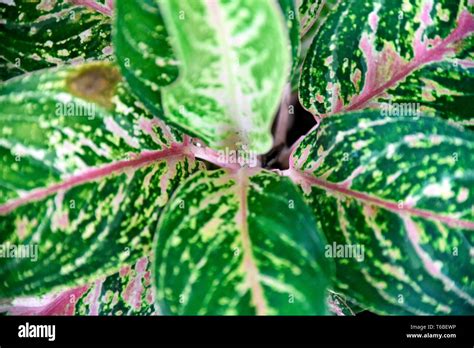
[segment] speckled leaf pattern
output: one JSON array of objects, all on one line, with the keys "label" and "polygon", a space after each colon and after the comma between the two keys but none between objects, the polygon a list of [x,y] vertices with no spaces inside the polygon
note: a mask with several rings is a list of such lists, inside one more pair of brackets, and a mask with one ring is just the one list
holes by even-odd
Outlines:
[{"label": "speckled leaf pattern", "polygon": [[302,185],[308,202],[313,208],[320,228],[324,231],[330,245],[363,246],[365,251],[362,258],[335,257],[338,290],[363,307],[378,313],[399,314],[474,314],[474,261],[472,255],[474,239],[474,137],[472,133],[434,117],[406,118],[381,117],[379,112],[368,111],[334,116],[324,120],[320,127],[304,138],[293,154],[290,175]]},{"label": "speckled leaf pattern", "polygon": [[196,173],[179,188],[160,219],[155,246],[154,278],[158,303],[164,314],[230,315],[299,314],[326,314],[326,289],[332,269],[331,261],[323,257],[324,237],[317,230],[314,218],[294,184],[286,178],[270,172],[243,169],[236,172],[227,172],[223,170]]},{"label": "speckled leaf pattern", "polygon": [[296,5],[298,12],[300,47],[298,57],[297,68],[293,74],[292,87],[294,91],[298,90],[299,81],[303,64],[314,37],[317,33],[319,28],[324,22],[327,17],[332,11],[337,4],[338,0],[295,0]]},{"label": "speckled leaf pattern", "polygon": [[317,18],[318,14],[324,3],[324,0],[299,0],[299,6],[298,8],[301,19],[300,18],[301,24],[301,30],[305,31],[309,29]]},{"label": "speckled leaf pattern", "polygon": [[103,316],[116,315],[156,315],[160,313],[155,304],[155,298],[150,275],[150,263],[148,257],[143,257],[138,260],[134,266],[126,265],[118,272],[109,276],[99,278],[93,283],[38,297],[22,297],[14,299],[9,303],[0,305],[0,313],[5,313],[9,315],[52,315],[56,316],[65,315],[98,315]]},{"label": "speckled leaf pattern", "polygon": [[305,108],[315,115],[325,115],[367,108],[382,108],[384,103],[413,104],[417,112],[427,114],[437,114],[460,123],[472,124],[472,113],[465,112],[473,100],[472,83],[474,62],[472,58],[472,34],[474,30],[474,18],[468,0],[416,0],[372,1],[347,0],[340,3],[327,19],[315,37],[304,64],[299,91],[300,99]]},{"label": "speckled leaf pattern", "polygon": [[0,143],[1,159],[0,194],[0,240],[4,250],[11,250],[12,246],[25,245],[38,250],[35,258],[30,248],[30,258],[3,256],[0,260],[0,297],[45,293],[59,286],[63,287],[86,282],[96,277],[116,272],[123,263],[132,263],[149,251],[161,210],[180,181],[200,165],[186,155],[185,144],[180,142],[180,135],[172,132],[156,118],[152,117],[126,89],[120,80],[117,68],[109,63],[94,63],[78,67],[55,69],[27,75],[13,79],[0,87]]},{"label": "speckled leaf pattern", "polygon": [[149,109],[154,111],[161,108],[159,87],[172,83],[178,77],[178,63],[169,42],[168,33],[162,18],[157,0],[116,0],[115,5],[116,12],[113,37],[117,61],[125,78],[135,93],[146,105]]},{"label": "speckled leaf pattern", "polygon": [[66,64],[77,64],[85,61],[110,59],[112,55],[111,38],[111,19],[107,14],[82,6],[78,6],[72,1],[57,1],[35,0],[31,1],[19,0],[0,3],[0,80],[5,80],[24,73],[48,67]]},{"label": "speckled leaf pattern", "polygon": [[283,16],[276,2],[265,0],[258,1],[246,0],[189,0],[185,1],[171,0],[160,1],[162,13],[171,36],[177,57],[180,62],[180,77],[174,84],[164,87],[162,91],[162,97],[166,120],[188,133],[200,138],[210,146],[216,148],[230,147],[235,148],[237,142],[245,144],[251,152],[264,153],[270,150],[272,143],[270,128],[290,69],[290,57],[288,36]]},{"label": "speckled leaf pattern", "polygon": [[148,257],[143,257],[137,261],[135,265],[123,267],[119,272],[103,279],[99,279],[89,286],[79,297],[75,299],[75,315],[158,315],[159,311],[155,304],[154,290],[152,285],[150,269],[151,269],[151,264]]},{"label": "speckled leaf pattern", "polygon": [[337,4],[340,0],[295,0],[298,6],[298,10],[299,14],[301,35],[303,37],[314,31],[318,27],[331,11]]}]

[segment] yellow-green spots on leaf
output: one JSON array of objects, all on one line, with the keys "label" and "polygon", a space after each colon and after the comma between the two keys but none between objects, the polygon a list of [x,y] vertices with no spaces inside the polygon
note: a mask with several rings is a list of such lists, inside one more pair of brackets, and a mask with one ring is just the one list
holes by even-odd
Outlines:
[{"label": "yellow-green spots on leaf", "polygon": [[[288,180],[266,171],[248,171],[242,169],[237,173],[230,173],[223,170],[197,173],[186,182],[176,194],[164,215],[159,224],[155,250],[156,260],[155,268],[158,302],[166,314],[263,314],[322,313],[326,312],[324,289],[327,280],[326,273],[331,272],[330,261],[322,257],[322,242],[315,223],[294,187]],[[175,208],[175,203],[181,200],[193,205],[187,212]],[[179,294],[185,294],[185,305],[179,303]],[[291,200],[300,209],[291,209],[288,204]],[[289,293],[294,294],[294,302],[288,302]],[[173,245],[176,238],[187,242]],[[175,284],[169,292],[169,284]]]}]

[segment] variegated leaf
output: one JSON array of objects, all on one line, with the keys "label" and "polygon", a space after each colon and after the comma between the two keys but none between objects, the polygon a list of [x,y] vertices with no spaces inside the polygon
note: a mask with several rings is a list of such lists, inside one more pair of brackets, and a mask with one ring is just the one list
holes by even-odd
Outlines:
[{"label": "variegated leaf", "polygon": [[17,298],[5,305],[0,305],[0,311],[10,315],[137,315],[149,315],[160,314],[154,305],[155,299],[150,274],[150,263],[147,257],[143,257],[133,266],[124,266],[119,272],[104,278],[99,278],[93,283],[40,297],[29,297]]},{"label": "variegated leaf", "polygon": [[[186,144],[180,143],[179,137],[146,111],[121,83],[117,68],[107,63],[95,63],[73,68],[53,69],[15,78],[0,87],[0,146],[1,158],[0,195],[0,297],[45,293],[59,286],[63,287],[86,282],[97,277],[116,272],[124,262],[132,263],[149,251],[160,212],[176,186],[199,165],[188,159]],[[29,252],[26,259],[12,253],[22,249]]]},{"label": "variegated leaf", "polygon": [[300,18],[301,24],[301,30],[304,32],[308,31],[312,26],[315,20],[317,19],[325,1],[323,0],[298,0],[298,8],[301,19]]},{"label": "variegated leaf", "polygon": [[169,42],[168,34],[161,15],[157,0],[117,0],[115,4],[116,10],[114,29],[114,46],[118,63],[125,78],[135,93],[146,105],[151,110],[161,109],[159,87],[172,83],[178,77],[178,63]]},{"label": "variegated leaf", "polygon": [[53,293],[41,296],[35,296],[14,298],[10,301],[3,301],[0,305],[0,314],[4,315],[23,316],[69,316],[74,315],[77,298],[81,298],[88,289],[88,285],[78,287],[66,290],[57,293]]},{"label": "variegated leaf", "polygon": [[304,37],[317,30],[319,26],[331,11],[336,4],[339,0],[294,0],[297,2],[300,21],[301,37]]},{"label": "variegated leaf", "polygon": [[330,243],[326,246],[326,255],[335,258],[338,290],[364,307],[379,313],[398,314],[474,314],[474,262],[473,255],[474,233],[474,134],[432,117],[409,118],[381,117],[377,111],[337,115],[324,120],[320,127],[305,137],[292,155],[292,167],[288,174],[302,185],[308,202],[313,208],[319,225]]},{"label": "variegated leaf", "polygon": [[228,147],[235,148],[237,142],[242,142],[252,151],[259,153],[266,153],[272,147],[271,126],[290,68],[290,59],[288,37],[283,16],[276,3],[268,0],[253,1],[249,0],[226,1],[222,0],[160,0],[162,13],[170,33],[177,56],[180,62],[180,77],[175,83],[163,88],[162,97],[166,120],[189,133],[200,138],[212,147],[219,148]]},{"label": "variegated leaf", "polygon": [[338,0],[295,0],[298,9],[300,26],[300,50],[298,60],[298,66],[292,81],[292,88],[296,91],[298,88],[299,81],[304,60],[313,41],[314,37],[325,20],[337,4]]},{"label": "variegated leaf", "polygon": [[[65,64],[75,64],[90,60],[102,60],[111,58],[112,51],[110,34],[111,30],[111,9],[92,0],[88,1],[65,1],[33,0],[29,1],[21,0],[13,0],[0,2],[0,81],[28,72],[48,67]],[[90,3],[95,8],[77,6],[86,2]]]},{"label": "variegated leaf", "polygon": [[473,71],[472,46],[474,26],[471,3],[466,0],[427,0],[359,1],[349,0],[340,2],[315,37],[304,64],[299,91],[300,99],[305,108],[316,115],[325,115],[365,108],[387,108],[390,113],[399,114],[399,108],[410,106],[410,110],[403,109],[401,113],[415,114],[437,114],[461,123],[472,124],[472,113],[467,112],[473,99]]},{"label": "variegated leaf", "polygon": [[142,257],[134,266],[125,266],[117,273],[104,279],[100,279],[93,283],[89,287],[81,296],[76,299],[75,311],[75,315],[155,315],[160,313],[155,304],[154,288],[152,283],[150,274],[151,264],[147,257]]},{"label": "variegated leaf", "polygon": [[160,219],[155,246],[155,260],[153,273],[158,304],[165,314],[214,314],[218,315],[253,314],[326,314],[326,289],[332,265],[323,255],[324,237],[318,232],[313,216],[295,187],[288,179],[269,172],[249,169],[232,172],[222,170],[196,173],[179,188]]},{"label": "variegated leaf", "polygon": [[354,316],[355,314],[347,302],[344,296],[341,295],[332,291],[329,292],[328,301],[328,305],[330,312],[331,312],[338,316]]}]

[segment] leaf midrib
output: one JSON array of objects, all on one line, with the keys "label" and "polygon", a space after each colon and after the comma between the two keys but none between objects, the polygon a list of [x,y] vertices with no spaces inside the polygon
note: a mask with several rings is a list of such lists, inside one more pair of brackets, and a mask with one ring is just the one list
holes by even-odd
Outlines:
[{"label": "leaf midrib", "polygon": [[416,216],[441,222],[450,226],[456,226],[467,229],[474,230],[474,222],[451,217],[422,209],[409,207],[398,208],[398,203],[369,195],[369,194],[347,188],[338,183],[334,183],[315,177],[308,173],[299,171],[293,168],[283,173],[297,182],[303,182],[312,186],[316,186],[322,188],[326,191],[334,191],[353,198],[359,201],[366,202],[393,212],[397,214],[401,214],[405,213],[412,216]]},{"label": "leaf midrib", "polygon": [[249,284],[253,302],[255,306],[257,315],[266,315],[268,312],[263,289],[259,279],[260,277],[259,272],[254,260],[252,250],[252,244],[248,228],[248,218],[247,195],[249,188],[249,179],[247,171],[245,169],[241,169],[237,174],[236,192],[239,200],[239,210],[237,213],[237,223],[238,224],[242,242],[243,254],[243,260],[244,268],[246,271],[246,279]]},{"label": "leaf midrib", "polygon": [[186,144],[172,144],[170,147],[163,150],[147,151],[142,151],[136,158],[114,162],[108,164],[100,167],[92,168],[80,173],[73,175],[65,180],[44,188],[40,188],[29,191],[25,196],[13,199],[5,203],[0,205],[0,215],[6,215],[18,207],[35,201],[39,201],[62,190],[69,190],[74,187],[106,177],[129,168],[139,168],[164,159],[170,159],[175,157],[188,156],[185,152]]},{"label": "leaf midrib", "polygon": [[[468,23],[464,23],[467,27],[466,29],[459,25],[463,15],[469,16],[471,17],[465,20],[473,20],[472,14],[468,13],[462,12],[458,18],[457,27],[435,47],[426,50],[422,56],[412,58],[414,59],[404,66],[399,73],[395,74],[392,78],[375,89],[369,94],[363,98],[359,99],[340,110],[339,112],[346,112],[358,110],[363,108],[373,99],[380,95],[385,91],[395,87],[400,82],[407,78],[413,71],[420,69],[427,64],[444,61],[445,57],[436,59],[439,56],[443,56],[450,51],[449,46],[455,43],[463,40],[469,36],[473,31],[468,27]],[[357,98],[359,94],[354,97]]]},{"label": "leaf midrib", "polygon": [[[232,100],[230,108],[226,108],[225,111],[229,119],[234,121],[241,131],[243,129],[240,118],[242,114],[240,108],[240,104],[238,99],[237,88],[240,88],[240,84],[236,72],[239,62],[231,62],[230,60],[229,53],[234,51],[231,44],[228,43],[228,40],[231,36],[229,29],[225,20],[223,20],[223,15],[219,4],[214,0],[205,3],[210,17],[214,20],[217,28],[221,28],[221,30],[216,30],[216,36],[222,51],[221,58],[224,63],[226,74],[226,78],[224,83],[225,87],[229,92],[230,99]],[[235,110],[235,115],[231,112]]]}]

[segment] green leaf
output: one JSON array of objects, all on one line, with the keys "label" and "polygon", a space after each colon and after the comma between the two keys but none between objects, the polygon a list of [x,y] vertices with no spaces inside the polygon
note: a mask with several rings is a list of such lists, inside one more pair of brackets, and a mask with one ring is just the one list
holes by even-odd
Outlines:
[{"label": "green leaf", "polygon": [[[312,207],[317,217],[318,225],[327,236],[326,256],[335,257],[338,290],[356,303],[377,313],[398,314],[474,314],[474,261],[472,254],[474,239],[474,133],[432,117],[408,118],[382,117],[374,111],[335,116],[325,119],[320,126],[305,137],[292,155],[289,175],[302,185],[307,201]],[[344,248],[346,254],[336,255],[337,248]],[[365,251],[358,256],[356,248]]]},{"label": "green leaf", "polygon": [[150,275],[151,263],[147,257],[143,257],[137,261],[135,265],[123,267],[120,272],[99,280],[92,284],[75,300],[74,315],[152,315],[159,314],[159,310],[155,307],[155,297],[153,291],[153,286]]},{"label": "green leaf", "polygon": [[39,297],[16,298],[9,303],[0,306],[0,311],[10,315],[39,315],[43,316],[50,315],[150,315],[160,314],[156,307],[155,309],[153,288],[150,276],[150,263],[147,257],[143,257],[132,266],[126,265],[118,272],[107,277],[101,278],[90,284]]},{"label": "green leaf", "polygon": [[136,95],[151,109],[160,107],[158,87],[172,83],[178,76],[178,63],[169,42],[168,33],[163,21],[159,8],[157,0],[117,0],[115,4],[116,13],[114,27],[114,44],[117,60],[124,77],[127,81]]},{"label": "green leaf", "polygon": [[[162,13],[173,41],[173,45],[180,62],[180,77],[175,83],[161,89],[166,120],[188,133],[200,138],[212,147],[219,148],[227,147],[236,148],[236,142],[241,142],[248,146],[249,150],[259,153],[266,153],[272,147],[271,127],[290,68],[289,44],[283,17],[276,3],[267,0],[263,1],[240,0],[232,1],[216,1],[212,2],[200,0],[190,1],[166,0],[160,2]],[[154,100],[159,101],[159,93]]]},{"label": "green leaf", "polygon": [[299,73],[297,72],[300,61],[300,32],[299,19],[296,8],[294,0],[278,0],[281,9],[286,20],[287,28],[288,33],[290,41],[290,46],[292,57],[292,63],[290,79]]},{"label": "green leaf", "polygon": [[294,185],[286,178],[264,171],[242,169],[235,172],[218,171],[197,173],[188,179],[177,191],[160,219],[155,245],[155,260],[153,274],[155,280],[157,301],[164,314],[227,314],[297,314],[302,315],[326,313],[326,289],[332,269],[329,260],[323,257],[324,238],[318,231],[312,214]]},{"label": "green leaf", "polygon": [[322,1],[318,0],[301,0],[295,1],[298,9],[299,32],[300,50],[298,51],[297,66],[294,70],[292,82],[292,90],[297,91],[303,63],[314,37],[326,18],[337,4],[338,0],[326,0]]},{"label": "green leaf", "polygon": [[319,12],[325,2],[324,0],[300,0],[298,9],[300,14],[301,30],[305,32],[310,29],[319,15]]},{"label": "green leaf", "polygon": [[338,316],[354,316],[355,314],[354,312],[349,305],[344,297],[334,292],[330,291],[329,293],[328,300],[329,310],[333,313]]},{"label": "green leaf", "polygon": [[391,104],[396,104],[397,109],[409,106],[413,109],[406,112],[410,116],[421,114],[438,114],[457,122],[470,124],[474,121],[468,110],[473,98],[473,83],[472,34],[474,30],[474,17],[466,7],[466,1],[437,0],[409,1],[372,1],[342,1],[330,15],[315,37],[305,61],[300,82],[300,99],[305,108],[315,115],[325,115],[367,108],[389,108],[394,114]]},{"label": "green leaf", "polygon": [[[102,63],[95,63],[78,67],[55,69],[13,79],[0,87],[0,151],[1,155],[0,198],[0,253],[0,298],[43,293],[87,282],[98,277],[116,272],[125,263],[132,263],[149,251],[159,215],[168,198],[180,182],[197,168],[199,164],[187,158],[186,145],[179,142],[179,137],[163,125],[161,121],[149,114],[125,88],[114,65]],[[23,258],[13,252],[27,249],[29,258]]]},{"label": "green leaf", "polygon": [[317,30],[319,26],[327,16],[330,12],[333,7],[337,4],[339,0],[298,0],[298,10],[300,19],[301,37],[304,37],[308,35]]},{"label": "green leaf", "polygon": [[64,1],[13,1],[5,3],[0,3],[0,80],[5,80],[24,73],[48,67],[65,64],[75,64],[91,60],[102,60],[107,59],[112,55],[111,40],[111,20],[109,16],[91,9],[74,5],[72,2]]}]

